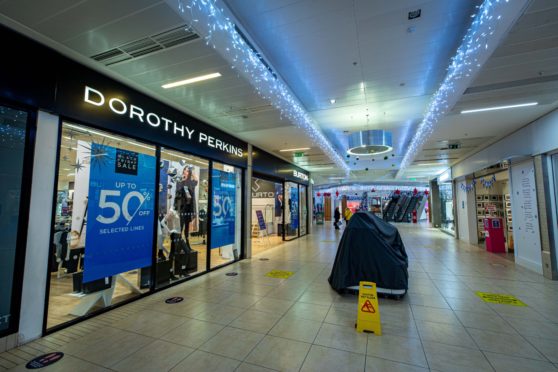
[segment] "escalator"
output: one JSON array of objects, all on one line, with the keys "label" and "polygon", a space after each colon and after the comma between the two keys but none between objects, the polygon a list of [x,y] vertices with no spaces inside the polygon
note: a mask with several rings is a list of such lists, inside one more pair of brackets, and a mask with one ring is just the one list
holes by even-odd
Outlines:
[{"label": "escalator", "polygon": [[393,221],[395,222],[399,222],[401,218],[403,213],[407,206],[410,200],[410,196],[406,193],[402,193],[398,203],[397,204],[393,217]]},{"label": "escalator", "polygon": [[405,199],[397,213],[395,221],[398,222],[402,222],[406,215],[408,208],[412,201],[413,197],[412,195],[407,194],[406,196],[405,194]]},{"label": "escalator", "polygon": [[384,209],[383,212],[383,219],[388,222],[393,221],[393,217],[395,210],[395,208],[397,204],[400,197],[399,195],[392,195],[392,196],[387,205]]},{"label": "escalator", "polygon": [[418,194],[413,196],[407,208],[407,209],[401,219],[402,222],[411,222],[412,216],[412,212],[417,209],[416,208],[422,198],[422,195]]}]

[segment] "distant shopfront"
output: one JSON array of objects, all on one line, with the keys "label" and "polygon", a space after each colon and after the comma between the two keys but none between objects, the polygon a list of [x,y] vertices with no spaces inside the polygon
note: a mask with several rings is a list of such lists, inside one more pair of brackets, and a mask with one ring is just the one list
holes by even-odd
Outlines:
[{"label": "distant shopfront", "polygon": [[432,191],[430,195],[430,206],[433,226],[439,228],[443,231],[451,235],[455,236],[456,232],[455,219],[454,186],[451,174],[451,169],[449,169],[441,174],[435,179],[430,182],[430,187]]},{"label": "distant shopfront", "polygon": [[254,146],[252,167],[253,171],[252,178],[252,206],[251,221],[252,253],[256,254],[273,247],[284,241],[290,240],[306,235],[308,230],[308,195],[309,173]]}]

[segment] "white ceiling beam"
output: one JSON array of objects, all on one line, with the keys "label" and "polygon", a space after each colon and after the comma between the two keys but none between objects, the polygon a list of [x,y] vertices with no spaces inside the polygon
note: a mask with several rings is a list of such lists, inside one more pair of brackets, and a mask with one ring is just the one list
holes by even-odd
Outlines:
[{"label": "white ceiling beam", "polygon": [[296,96],[291,91],[275,70],[276,77],[269,71],[269,67],[264,64],[246,43],[242,37],[235,29],[236,22],[232,14],[221,1],[213,0],[192,0],[188,1],[176,0],[166,0],[167,4],[171,7],[211,46],[241,75],[249,81],[259,95],[275,106],[285,118],[289,119],[295,126],[303,130],[312,142],[317,146],[341,169],[348,173],[350,168],[329,141]]},{"label": "white ceiling beam", "polygon": [[407,167],[411,165],[415,158],[436,129],[440,120],[454,107],[465,91],[473,82],[482,67],[507,35],[511,28],[526,9],[531,0],[485,0],[478,10],[456,54],[451,61],[445,78],[431,100],[426,110],[422,121],[419,126],[408,147],[400,168],[396,175],[397,179],[401,178]]}]

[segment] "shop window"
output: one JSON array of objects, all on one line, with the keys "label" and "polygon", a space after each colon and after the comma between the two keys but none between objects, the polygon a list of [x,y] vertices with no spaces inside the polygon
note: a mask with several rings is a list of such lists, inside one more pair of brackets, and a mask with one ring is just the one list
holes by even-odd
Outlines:
[{"label": "shop window", "polygon": [[298,184],[290,182],[286,182],[285,185],[286,211],[285,209],[285,222],[284,226],[285,232],[285,240],[291,240],[298,237],[300,224],[299,203],[299,195]]},{"label": "shop window", "polygon": [[441,217],[441,228],[453,234],[455,230],[454,224],[454,220],[453,207],[454,209],[453,200],[453,196],[452,183],[441,183],[439,186],[440,197]]},{"label": "shop window", "polygon": [[257,254],[282,243],[283,198],[283,187],[282,183],[270,181],[259,178],[253,177],[251,189],[252,195],[251,230],[252,254]]},{"label": "shop window", "polygon": [[209,162],[204,159],[170,150],[161,149],[158,216],[156,282],[156,287],[162,287],[189,276],[205,271],[207,266],[208,198]]},{"label": "shop window", "polygon": [[49,328],[85,315],[107,306],[136,297],[150,289],[155,213],[155,183],[157,167],[154,147],[130,139],[83,126],[65,123],[62,127],[61,147],[59,152],[57,196],[53,238],[50,257],[50,285],[47,324]]},{"label": "shop window", "polygon": [[14,307],[18,305],[13,303],[15,297],[14,288],[18,283],[14,281],[14,273],[18,274],[15,269],[18,243],[18,232],[19,228],[21,192],[24,169],[25,142],[27,134],[27,128],[28,114],[24,111],[17,110],[0,105],[0,177],[2,181],[0,185],[0,226],[2,233],[2,241],[0,248],[0,336],[17,327],[17,318]]},{"label": "shop window", "polygon": [[212,172],[212,208],[210,242],[210,262],[211,268],[217,267],[236,260],[240,258],[241,252],[241,216],[242,172],[240,168],[214,162]]},{"label": "shop window", "polygon": [[307,201],[307,191],[306,186],[302,185],[299,185],[299,189],[300,197],[299,195],[300,213],[300,236],[306,235],[307,233],[307,220],[308,216]]}]

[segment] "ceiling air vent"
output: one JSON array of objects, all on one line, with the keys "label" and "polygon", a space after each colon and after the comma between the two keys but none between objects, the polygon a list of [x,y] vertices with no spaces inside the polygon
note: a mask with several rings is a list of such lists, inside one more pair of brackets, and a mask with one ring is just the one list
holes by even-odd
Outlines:
[{"label": "ceiling air vent", "polygon": [[200,38],[197,34],[192,31],[186,26],[181,26],[174,29],[152,36],[151,37],[154,41],[166,48],[184,43],[193,40]]},{"label": "ceiling air vent", "polygon": [[135,58],[139,58],[164,49],[173,47],[199,38],[199,36],[192,31],[188,25],[181,25],[181,26],[168,30],[162,33],[156,34],[137,40],[130,42],[104,52],[91,56],[91,58],[107,66]]},{"label": "ceiling air vent", "polygon": [[126,60],[133,58],[119,49],[115,48],[102,53],[92,56],[93,59],[106,65],[117,63]]},{"label": "ceiling air vent", "polygon": [[408,20],[411,20],[419,18],[421,15],[421,10],[419,7],[419,9],[412,11],[408,12]]},{"label": "ceiling air vent", "polygon": [[121,46],[118,48],[135,58],[141,56],[146,55],[152,52],[163,49],[163,47],[155,42],[149,38],[144,38]]}]

